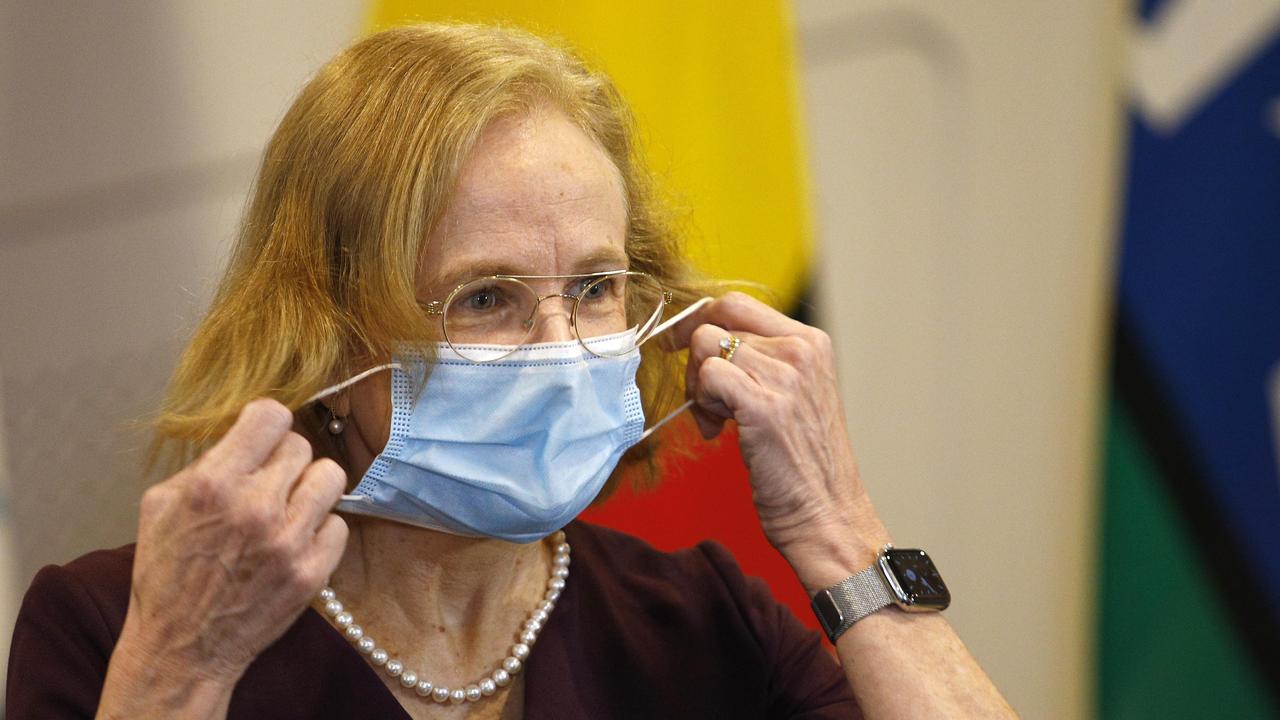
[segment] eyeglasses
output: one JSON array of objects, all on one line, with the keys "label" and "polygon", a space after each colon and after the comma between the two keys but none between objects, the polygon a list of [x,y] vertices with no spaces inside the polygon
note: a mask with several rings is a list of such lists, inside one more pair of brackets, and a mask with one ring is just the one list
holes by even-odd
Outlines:
[{"label": "eyeglasses", "polygon": [[[582,275],[492,275],[473,279],[454,288],[445,299],[428,302],[425,306],[427,314],[442,316],[445,340],[458,355],[474,362],[490,362],[507,356],[526,343],[533,333],[538,308],[544,301],[558,298],[572,303],[569,321],[579,342],[588,352],[601,357],[613,357],[630,352],[646,339],[661,321],[665,306],[672,302],[672,295],[651,275],[638,271],[616,270]],[[540,295],[529,285],[529,280],[541,284],[564,281],[560,292]],[[634,329],[635,333],[612,342],[604,342],[603,338]]]}]

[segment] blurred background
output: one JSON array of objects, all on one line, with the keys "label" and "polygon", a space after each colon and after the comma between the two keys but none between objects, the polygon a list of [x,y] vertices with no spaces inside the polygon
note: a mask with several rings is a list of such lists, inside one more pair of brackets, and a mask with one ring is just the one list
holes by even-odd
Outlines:
[{"label": "blurred background", "polygon": [[[871,494],[899,545],[928,548],[954,591],[950,621],[1024,718],[1277,717],[1280,666],[1280,2],[1273,0],[1145,0],[1141,2],[988,0],[840,0],[602,3],[579,0],[360,0],[244,2],[0,1],[0,663],[21,595],[38,567],[132,540],[140,491],[144,422],[215,285],[264,144],[298,89],[323,62],[360,35],[395,23],[444,19],[502,21],[564,38],[611,75],[634,105],[654,168],[688,212],[692,253],[705,272],[773,286],[785,310],[830,331],[836,343],[850,431]],[[589,514],[671,549],[711,536],[724,542],[812,627],[803,593],[756,528],[732,435],[695,461],[680,461],[657,493],[620,495]]]}]

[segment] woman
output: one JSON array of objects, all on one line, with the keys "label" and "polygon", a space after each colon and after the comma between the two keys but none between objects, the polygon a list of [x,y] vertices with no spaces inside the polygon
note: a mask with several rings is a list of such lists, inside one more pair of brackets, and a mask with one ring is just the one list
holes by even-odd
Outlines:
[{"label": "woman", "polygon": [[940,616],[884,608],[847,627],[837,640],[841,666],[715,544],[666,556],[633,539],[571,520],[595,497],[606,495],[623,474],[656,473],[643,419],[664,416],[679,400],[681,372],[697,425],[708,438],[736,420],[763,530],[814,595],[873,565],[889,539],[860,483],[838,402],[830,344],[824,335],[740,294],[705,301],[640,163],[624,106],[607,80],[564,51],[515,30],[437,25],[388,31],[363,40],[331,61],[302,91],[267,148],[251,206],[224,282],[176,373],[158,430],[188,464],[143,495],[137,546],[95,553],[36,576],[14,635],[8,708],[13,717],[858,717],[996,717],[1012,713]]}]

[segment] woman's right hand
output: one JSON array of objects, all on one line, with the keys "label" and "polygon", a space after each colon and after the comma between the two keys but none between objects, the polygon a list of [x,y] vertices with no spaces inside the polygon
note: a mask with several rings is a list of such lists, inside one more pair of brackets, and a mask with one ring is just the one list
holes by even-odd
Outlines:
[{"label": "woman's right hand", "polygon": [[147,490],[142,498],[130,602],[119,646],[146,655],[151,666],[230,688],[256,656],[277,640],[303,611],[339,563],[349,533],[345,522],[331,511],[344,489],[346,476],[340,465],[328,459],[313,461],[310,443],[292,430],[293,417],[287,408],[274,400],[260,399],[247,403],[230,431],[201,457],[175,475]]}]

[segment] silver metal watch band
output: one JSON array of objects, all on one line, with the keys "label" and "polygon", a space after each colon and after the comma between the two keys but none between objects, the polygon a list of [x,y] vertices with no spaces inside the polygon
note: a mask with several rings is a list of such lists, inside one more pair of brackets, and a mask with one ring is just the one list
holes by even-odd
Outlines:
[{"label": "silver metal watch band", "polygon": [[841,614],[841,623],[837,628],[829,628],[828,634],[833,641],[859,620],[895,602],[893,597],[886,585],[878,562],[862,571],[826,589]]}]

